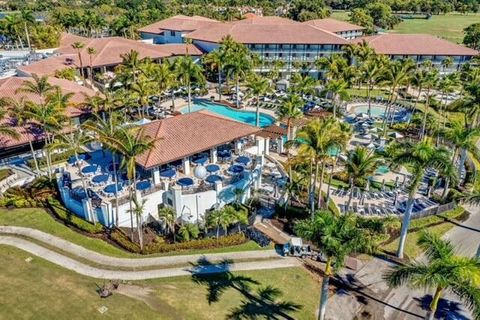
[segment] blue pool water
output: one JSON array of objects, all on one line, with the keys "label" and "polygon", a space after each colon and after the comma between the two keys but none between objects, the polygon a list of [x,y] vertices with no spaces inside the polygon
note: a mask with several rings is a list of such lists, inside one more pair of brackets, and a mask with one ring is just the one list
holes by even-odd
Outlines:
[{"label": "blue pool water", "polygon": [[[205,102],[195,102],[191,107],[191,111],[193,112],[205,109],[223,116],[245,123],[254,126],[256,125],[256,113],[252,111],[235,110],[235,109],[222,105],[210,102]],[[260,113],[260,127],[267,127],[275,123],[275,119],[274,118],[264,113]],[[188,113],[188,106],[181,109],[181,113]]]},{"label": "blue pool water", "polygon": [[382,175],[388,173],[390,170],[388,166],[384,165],[380,165],[377,169],[375,173],[378,174]]},{"label": "blue pool water", "polygon": [[[385,107],[381,106],[379,106],[371,105],[371,116],[376,117],[383,117],[385,114]],[[363,113],[368,114],[368,105],[360,106],[358,106],[354,108],[354,112],[357,114]]]}]

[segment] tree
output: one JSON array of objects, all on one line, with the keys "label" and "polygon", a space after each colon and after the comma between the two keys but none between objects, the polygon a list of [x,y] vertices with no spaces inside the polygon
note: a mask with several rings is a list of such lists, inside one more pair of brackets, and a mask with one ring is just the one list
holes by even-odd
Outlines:
[{"label": "tree", "polygon": [[403,258],[404,248],[411,217],[415,196],[424,177],[426,168],[442,169],[449,165],[450,161],[450,155],[447,149],[440,147],[435,147],[429,139],[424,139],[423,141],[416,143],[409,141],[399,144],[392,144],[387,151],[388,152],[393,166],[408,164],[412,169],[411,175],[412,175],[409,185],[409,189],[408,198],[402,224],[399,245],[397,255],[399,258]]},{"label": "tree", "polygon": [[427,261],[415,261],[402,265],[396,265],[384,274],[384,278],[389,286],[396,288],[402,286],[407,285],[413,288],[424,289],[436,288],[425,319],[434,320],[437,309],[438,303],[444,292],[448,291],[456,295],[463,301],[467,308],[471,310],[475,319],[480,318],[480,292],[478,280],[480,275],[480,262],[478,258],[472,258],[455,255],[455,251],[454,247],[450,241],[441,239],[438,235],[424,231],[416,243],[424,250]]},{"label": "tree", "polygon": [[317,81],[310,76],[308,75],[301,76],[303,75],[299,73],[293,73],[292,76],[290,83],[289,92],[297,94],[301,96],[306,95],[313,95],[315,92],[315,90],[318,85],[318,81]]},{"label": "tree", "polygon": [[131,208],[127,211],[131,214],[129,215],[134,215],[136,219],[137,230],[139,241],[141,251],[143,251],[144,247],[143,231],[141,218],[142,218],[145,207],[146,199],[142,199],[141,202],[135,195],[133,198],[133,208]]},{"label": "tree", "polygon": [[189,241],[193,239],[197,239],[199,235],[200,232],[198,227],[197,224],[190,223],[186,223],[182,225],[178,231],[179,236],[181,237],[182,241]]},{"label": "tree", "polygon": [[204,84],[205,80],[202,67],[194,62],[190,56],[183,56],[176,60],[174,68],[175,72],[178,77],[180,84],[187,88],[187,93],[188,97],[187,100],[188,108],[188,112],[191,112],[191,87],[192,83],[197,82],[195,83]]},{"label": "tree", "polygon": [[226,73],[228,78],[232,78],[235,82],[236,102],[236,107],[239,108],[240,106],[240,82],[246,78],[250,71],[252,67],[252,63],[249,52],[246,46],[237,42],[233,42],[233,44],[231,44],[231,48],[226,51],[225,56],[226,63],[225,67]]},{"label": "tree", "polygon": [[360,67],[360,71],[362,76],[362,80],[366,83],[367,98],[368,108],[368,115],[371,116],[371,92],[377,83],[382,73],[381,59],[378,60],[376,56],[366,60]]},{"label": "tree", "polygon": [[115,71],[118,76],[120,80],[126,88],[131,88],[132,85],[137,82],[137,77],[140,72],[141,60],[139,59],[139,55],[138,51],[132,49],[130,52],[121,55],[122,63],[116,67]]},{"label": "tree", "polygon": [[420,139],[422,139],[426,134],[426,127],[427,117],[429,110],[429,106],[431,99],[431,91],[435,88],[437,87],[439,79],[439,74],[438,69],[434,68],[432,68],[427,71],[427,75],[424,79],[424,86],[426,90],[425,97],[426,97],[423,117],[422,124],[422,128],[420,132]]},{"label": "tree", "polygon": [[340,102],[349,98],[348,89],[347,91],[348,85],[348,83],[343,80],[330,80],[326,85],[324,90],[329,93],[331,94],[331,101],[333,108],[333,117],[336,118],[337,110],[337,106],[339,106]]},{"label": "tree", "polygon": [[330,11],[325,5],[324,0],[295,0],[290,3],[288,14],[291,19],[298,21],[305,21],[315,19],[321,19],[330,16]]},{"label": "tree", "polygon": [[347,210],[349,210],[352,198],[355,185],[359,182],[359,180],[368,178],[373,175],[375,171],[379,164],[380,157],[375,154],[373,150],[370,150],[365,147],[358,146],[354,149],[349,151],[345,162],[345,166],[346,172],[349,178],[350,188],[350,193],[347,205]]},{"label": "tree", "polygon": [[159,216],[159,220],[163,222],[165,225],[168,232],[173,235],[173,240],[175,244],[175,240],[176,224],[177,218],[175,210],[171,207],[165,206],[160,209],[158,214]]},{"label": "tree", "polygon": [[88,47],[87,49],[87,53],[89,56],[89,75],[90,85],[93,86],[93,70],[92,57],[97,53],[96,49],[92,47]]},{"label": "tree", "polygon": [[85,44],[77,41],[78,42],[75,42],[71,45],[73,49],[77,51],[77,55],[79,60],[80,74],[80,75],[84,80],[83,63],[81,51],[84,48]]},{"label": "tree", "polygon": [[465,34],[463,40],[463,44],[467,45],[466,46],[476,50],[480,50],[480,23],[475,23],[470,25],[463,30]]},{"label": "tree", "polygon": [[247,87],[249,91],[248,94],[255,97],[256,111],[256,126],[260,128],[260,106],[259,108],[260,100],[260,95],[264,95],[270,91],[270,85],[269,80],[257,74],[251,74],[247,79]]},{"label": "tree", "polygon": [[373,19],[365,9],[359,8],[355,8],[350,12],[349,17],[349,21],[353,23],[354,24],[359,25],[365,28],[363,32],[367,35],[373,34],[375,32],[375,28],[374,21]]},{"label": "tree", "polygon": [[371,238],[367,232],[358,225],[356,216],[352,214],[336,215],[328,211],[318,211],[312,220],[309,219],[300,221],[295,225],[295,233],[307,240],[311,242],[320,249],[327,259],[321,288],[319,314],[317,319],[321,320],[325,319],[329,290],[329,281],[344,264],[345,258],[353,253],[372,252],[374,249]]},{"label": "tree", "polygon": [[384,3],[378,2],[372,2],[365,7],[368,13],[372,18],[375,25],[385,29],[391,29],[397,24],[402,21],[398,17],[394,15],[390,6]]},{"label": "tree", "polygon": [[277,110],[277,114],[279,118],[283,120],[287,119],[287,139],[291,139],[292,135],[291,128],[291,120],[296,119],[303,117],[303,113],[302,109],[304,105],[304,102],[302,98],[296,94],[289,94],[282,102],[281,106]]},{"label": "tree", "polygon": [[32,49],[31,46],[29,32],[28,28],[30,24],[31,25],[35,24],[36,21],[34,16],[33,15],[32,11],[28,10],[21,10],[20,15],[21,20],[23,24],[26,38],[28,47],[30,51]]},{"label": "tree", "polygon": [[227,235],[228,227],[231,223],[233,218],[228,210],[225,210],[225,206],[224,208],[210,212],[207,216],[206,221],[207,226],[216,228],[216,237],[218,240],[219,236],[220,229],[221,227],[224,231],[224,235]]},{"label": "tree", "polygon": [[[4,110],[0,110],[0,136],[6,136],[11,138],[15,140],[17,140],[20,138],[20,134],[13,128],[9,124],[4,122],[5,118],[8,113]],[[4,107],[4,102],[3,97],[0,101],[0,107]],[[38,167],[37,170],[38,172]]]}]

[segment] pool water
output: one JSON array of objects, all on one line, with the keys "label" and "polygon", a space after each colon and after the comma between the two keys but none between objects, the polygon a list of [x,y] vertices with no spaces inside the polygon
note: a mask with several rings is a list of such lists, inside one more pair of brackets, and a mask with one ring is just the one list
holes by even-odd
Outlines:
[{"label": "pool water", "polygon": [[[371,111],[371,116],[376,117],[383,117],[385,114],[386,109],[382,106],[371,105],[370,109]],[[354,112],[357,114],[363,113],[368,114],[368,105],[362,105],[354,108]]]},{"label": "pool water", "polygon": [[377,174],[385,174],[389,172],[390,172],[390,171],[389,167],[385,165],[380,165],[382,166],[379,166],[375,172]]},{"label": "pool water", "polygon": [[[256,114],[254,111],[250,111],[236,110],[232,108],[222,105],[210,102],[205,102],[195,102],[191,107],[191,112],[202,110],[208,110],[218,114],[235,120],[241,122],[254,126],[256,125]],[[264,113],[260,113],[260,122],[259,120],[260,127],[267,127],[275,123],[275,119],[271,116]],[[181,109],[181,113],[188,113],[188,106]]]}]

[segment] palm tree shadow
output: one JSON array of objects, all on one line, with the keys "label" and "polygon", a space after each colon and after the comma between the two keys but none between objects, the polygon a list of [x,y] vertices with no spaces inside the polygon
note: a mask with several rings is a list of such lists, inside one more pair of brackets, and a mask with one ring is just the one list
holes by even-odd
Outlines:
[{"label": "palm tree shadow", "polygon": [[282,293],[279,289],[269,285],[253,290],[252,285],[260,286],[260,283],[250,277],[233,274],[230,269],[233,262],[229,260],[224,260],[219,263],[214,264],[204,257],[193,263],[191,263],[192,267],[189,271],[192,275],[192,281],[196,283],[207,287],[207,300],[209,304],[218,302],[225,291],[229,289],[234,289],[243,296],[240,305],[232,308],[226,318],[229,319],[282,319],[293,320],[294,318],[288,315],[288,312],[300,310],[302,306],[293,302],[280,300]]},{"label": "palm tree shadow", "polygon": [[[465,311],[458,302],[445,299],[441,298],[438,303],[437,310],[435,314],[435,318],[440,319],[446,319],[449,315],[452,319],[465,320],[470,319],[461,313]],[[432,302],[432,295],[427,294],[422,297],[417,298],[413,298],[423,310],[429,310],[430,303]]]}]

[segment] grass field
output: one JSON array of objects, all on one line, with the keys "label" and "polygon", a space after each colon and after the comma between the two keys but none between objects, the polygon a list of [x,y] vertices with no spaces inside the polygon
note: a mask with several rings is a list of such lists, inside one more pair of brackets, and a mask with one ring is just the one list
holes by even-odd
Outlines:
[{"label": "grass field", "polygon": [[[0,225],[7,225],[14,226],[29,227],[37,229],[64,239],[94,251],[107,255],[118,257],[126,257],[131,258],[146,257],[140,255],[129,253],[106,242],[104,240],[92,238],[78,233],[67,227],[54,219],[46,212],[42,209],[16,209],[10,210],[4,209],[0,209]],[[179,251],[162,254],[148,255],[151,256],[161,256],[185,254],[193,254],[212,253],[229,252],[253,250],[259,250],[263,249],[251,240],[245,244],[229,247],[206,250],[201,250]]]},{"label": "grass field", "polygon": [[[208,304],[207,299],[208,290],[206,284],[197,284],[189,277],[182,277],[135,282],[140,293],[131,298],[117,293],[106,299],[100,299],[95,291],[97,285],[102,285],[103,281],[88,278],[62,268],[36,257],[30,262],[24,261],[30,255],[20,250],[5,246],[0,246],[0,285],[2,289],[0,293],[0,319],[7,319],[200,319],[224,319],[231,309],[240,305],[246,298],[229,286],[216,302]],[[280,290],[283,294],[279,299],[301,305],[301,309],[291,314],[294,319],[314,319],[318,299],[319,281],[301,268],[290,268],[273,270],[240,272],[234,274],[244,276],[259,283],[251,288],[270,285]],[[102,315],[97,309],[103,305],[109,309]],[[208,278],[215,282],[219,280],[218,275]],[[296,287],[301,290],[291,290]]]},{"label": "grass field", "polygon": [[[408,33],[423,33],[430,34],[441,37],[454,42],[461,43],[463,39],[463,29],[471,24],[480,22],[480,14],[468,13],[470,14],[450,13],[445,15],[434,15],[430,20],[422,19],[406,19],[388,32],[405,34]],[[342,11],[340,12],[333,12],[332,17],[341,20],[345,21],[349,19],[348,12]]]}]

